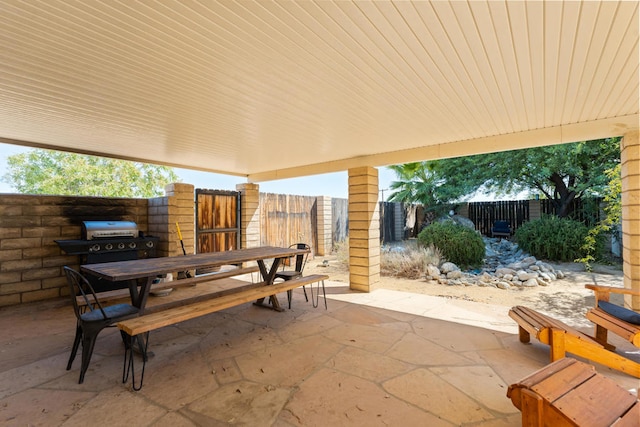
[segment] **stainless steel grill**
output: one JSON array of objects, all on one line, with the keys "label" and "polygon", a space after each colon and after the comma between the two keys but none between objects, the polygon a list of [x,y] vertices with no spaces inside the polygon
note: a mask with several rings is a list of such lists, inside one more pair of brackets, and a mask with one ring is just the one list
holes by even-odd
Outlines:
[{"label": "stainless steel grill", "polygon": [[105,238],[135,238],[139,237],[139,233],[137,225],[135,222],[127,221],[83,221],[82,234],[83,239],[87,240],[91,240]]},{"label": "stainless steel grill", "polygon": [[[70,240],[55,240],[59,247],[68,255],[77,255],[81,256],[80,264],[90,264],[130,260],[142,258],[151,258],[156,256],[156,248],[159,237],[147,236],[140,232],[136,223],[129,221],[82,221],[82,238]],[[103,283],[92,277],[88,277],[96,291],[124,288],[128,284],[115,282]]]}]

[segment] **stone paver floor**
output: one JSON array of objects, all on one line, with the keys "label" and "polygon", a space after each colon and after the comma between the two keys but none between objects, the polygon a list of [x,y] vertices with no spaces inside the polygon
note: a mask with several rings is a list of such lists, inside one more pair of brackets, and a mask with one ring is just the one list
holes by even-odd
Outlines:
[{"label": "stone paver floor", "polygon": [[[321,302],[317,309],[305,301],[301,289],[294,292],[293,308],[280,313],[247,304],[156,331],[150,336],[154,357],[148,361],[142,391],[136,392],[122,382],[123,347],[118,330],[108,329],[100,335],[84,384],[78,385],[80,355],[70,371],[65,370],[75,325],[71,307],[62,300],[0,309],[1,338],[0,355],[0,424],[10,426],[71,426],[91,424],[115,426],[226,426],[515,426],[520,425],[520,413],[506,396],[507,387],[548,363],[548,349],[537,342],[526,346],[518,342],[516,325],[506,316],[509,308],[392,291],[380,290],[367,294],[350,292],[343,283],[328,283],[328,311]],[[627,389],[637,390],[639,380],[598,365],[596,369]]]}]

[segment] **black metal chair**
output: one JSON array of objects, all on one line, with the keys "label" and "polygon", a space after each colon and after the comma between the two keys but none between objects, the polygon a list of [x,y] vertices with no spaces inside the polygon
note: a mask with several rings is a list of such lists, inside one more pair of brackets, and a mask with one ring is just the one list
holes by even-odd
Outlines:
[{"label": "black metal chair", "polygon": [[[70,289],[70,294],[77,320],[76,331],[73,345],[67,367],[70,370],[80,344],[82,342],[82,358],[79,384],[83,383],[85,374],[88,368],[98,334],[106,327],[114,326],[118,321],[138,316],[139,309],[129,304],[119,304],[103,307],[91,285],[85,277],[72,268],[65,265],[64,269]],[[124,335],[123,340],[127,346],[129,341],[124,340]],[[79,296],[81,303],[77,300]]]},{"label": "black metal chair", "polygon": [[[286,269],[288,263],[283,263],[283,270],[275,274],[275,279],[290,280],[301,277],[309,255],[310,251],[310,246],[304,243],[298,243],[288,246],[291,248],[302,249],[306,249],[308,252],[301,254],[295,256],[295,264],[294,269],[290,270]],[[288,305],[289,309],[291,308],[292,294],[292,290],[288,290],[287,293]],[[308,298],[305,286],[303,286],[304,295],[307,302],[308,302]]]}]

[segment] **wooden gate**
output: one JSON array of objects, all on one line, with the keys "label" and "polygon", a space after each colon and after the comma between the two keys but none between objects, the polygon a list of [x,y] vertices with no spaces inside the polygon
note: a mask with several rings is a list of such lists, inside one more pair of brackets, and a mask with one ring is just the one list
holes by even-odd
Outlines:
[{"label": "wooden gate", "polygon": [[240,192],[196,189],[196,253],[220,252],[230,250],[239,249],[241,245],[240,200]]}]

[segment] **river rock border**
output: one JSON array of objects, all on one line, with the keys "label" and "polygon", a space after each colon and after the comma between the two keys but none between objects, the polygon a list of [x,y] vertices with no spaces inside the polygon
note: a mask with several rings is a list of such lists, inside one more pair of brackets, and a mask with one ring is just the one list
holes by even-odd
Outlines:
[{"label": "river rock border", "polygon": [[452,286],[478,286],[491,287],[508,290],[509,289],[542,286],[547,286],[556,280],[565,278],[565,274],[549,264],[539,260],[532,256],[523,252],[516,244],[506,239],[485,238],[486,257],[484,268],[477,270],[463,271],[454,263],[446,262],[438,267],[434,265],[428,265],[425,274],[426,280],[435,280],[442,284]]}]

